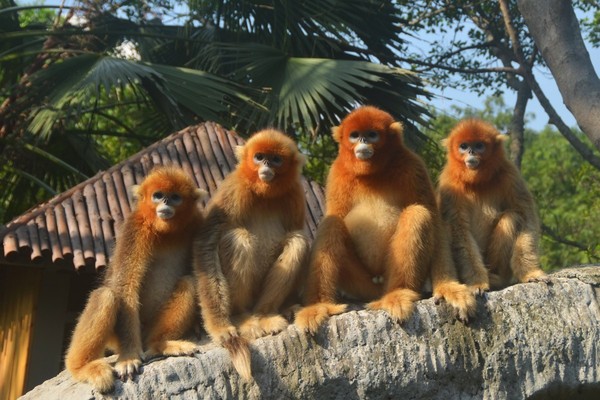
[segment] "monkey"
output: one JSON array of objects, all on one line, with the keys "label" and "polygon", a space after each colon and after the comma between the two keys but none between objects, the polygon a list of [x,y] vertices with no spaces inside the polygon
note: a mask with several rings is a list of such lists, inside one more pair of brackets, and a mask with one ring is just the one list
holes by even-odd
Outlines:
[{"label": "monkey", "polygon": [[303,308],[296,314],[295,323],[301,330],[313,334],[328,317],[345,312],[347,305],[338,303],[338,294],[368,303],[367,308],[373,310],[386,310],[394,320],[401,322],[409,317],[427,279],[432,279],[435,301],[445,300],[454,307],[460,319],[465,320],[475,312],[475,298],[465,286],[459,283],[451,260],[449,243],[442,229],[433,187],[422,158],[403,145],[403,125],[386,112],[372,106],[363,106],[352,111],[331,131],[338,146],[338,155],[331,166],[326,183],[326,213],[318,227],[311,253]]},{"label": "monkey", "polygon": [[[206,196],[207,192],[196,187],[193,181],[183,170],[173,166],[155,167],[139,185],[133,188],[134,207],[121,226],[117,236],[114,255],[108,267],[101,286],[92,292],[82,313],[77,322],[65,360],[66,367],[76,380],[87,382],[101,392],[108,392],[114,389],[114,372],[120,378],[126,380],[138,372],[144,358],[159,355],[186,355],[194,353],[197,348],[196,343],[182,339],[192,329],[198,313],[192,267],[192,241],[196,230],[202,225],[203,217],[197,202]],[[119,354],[114,369],[103,357],[107,348]]]},{"label": "monkey", "polygon": [[197,291],[204,328],[215,343],[229,350],[234,367],[245,381],[251,379],[250,341],[261,336],[279,333],[289,324],[281,314],[282,308],[288,298],[297,292],[301,273],[308,253],[309,242],[304,230],[305,198],[300,179],[305,159],[292,139],[276,129],[264,129],[252,135],[244,146],[236,147],[237,166],[224,180],[207,206],[205,222],[194,243],[194,266],[197,278]]},{"label": "monkey", "polygon": [[538,250],[540,226],[533,197],[515,165],[506,157],[503,143],[507,136],[501,134],[492,124],[479,119],[473,118],[460,121],[452,130],[443,143],[447,151],[447,161],[440,175],[438,186],[438,200],[443,220],[451,234],[451,249],[460,279],[478,295],[492,289],[499,289],[518,282],[547,281],[546,275],[540,268]]}]

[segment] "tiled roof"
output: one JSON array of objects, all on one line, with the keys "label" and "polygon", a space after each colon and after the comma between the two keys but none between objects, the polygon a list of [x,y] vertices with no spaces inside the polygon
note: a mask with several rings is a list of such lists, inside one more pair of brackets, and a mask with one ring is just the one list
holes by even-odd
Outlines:
[{"label": "tiled roof", "polygon": [[[130,187],[138,184],[153,166],[171,163],[182,167],[195,179],[198,186],[213,194],[224,177],[235,167],[236,161],[234,153],[235,146],[244,143],[243,139],[233,132],[224,129],[215,123],[207,122],[179,131],[156,143],[119,164],[95,176],[31,210],[7,224],[0,232],[1,247],[0,262],[27,264],[58,264],[79,270],[84,267],[98,269],[106,266],[111,255],[116,230],[131,210]],[[316,183],[303,180],[308,210],[306,220],[306,229],[313,236],[324,209],[324,193],[322,187]]]}]

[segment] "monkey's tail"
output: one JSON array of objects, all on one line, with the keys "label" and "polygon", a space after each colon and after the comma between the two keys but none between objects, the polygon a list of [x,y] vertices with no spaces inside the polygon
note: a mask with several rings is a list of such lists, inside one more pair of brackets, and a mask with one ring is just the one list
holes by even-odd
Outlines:
[{"label": "monkey's tail", "polygon": [[222,343],[223,347],[229,352],[233,365],[236,370],[245,381],[252,381],[251,366],[251,359],[250,348],[248,340],[240,336],[232,336]]}]

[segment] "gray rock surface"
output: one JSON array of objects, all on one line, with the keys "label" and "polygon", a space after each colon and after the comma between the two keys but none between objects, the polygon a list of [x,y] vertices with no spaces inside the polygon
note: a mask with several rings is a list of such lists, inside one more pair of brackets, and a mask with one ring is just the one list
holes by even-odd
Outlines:
[{"label": "gray rock surface", "polygon": [[[195,399],[254,398],[275,399],[298,398],[323,399],[493,399],[600,398],[600,265],[563,269],[552,275],[551,284],[537,283],[521,284],[488,294],[487,300],[479,299],[477,317],[468,326],[456,321],[446,305],[435,305],[432,299],[419,300],[413,317],[403,324],[394,323],[384,312],[372,312],[357,308],[330,320],[314,338],[301,333],[292,325],[282,334],[257,340],[253,345],[252,360],[254,382],[243,382],[235,372],[226,351],[209,344],[193,357],[174,357],[148,361],[134,381],[117,382],[115,391],[106,398],[145,399]],[[104,398],[88,385],[73,381],[67,371],[63,372],[24,395],[23,399],[89,399]]]}]

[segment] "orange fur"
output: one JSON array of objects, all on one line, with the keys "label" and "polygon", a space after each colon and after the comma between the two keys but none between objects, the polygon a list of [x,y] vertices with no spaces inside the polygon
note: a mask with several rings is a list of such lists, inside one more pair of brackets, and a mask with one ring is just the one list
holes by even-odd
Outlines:
[{"label": "orange fur", "polygon": [[440,250],[446,243],[442,238],[441,222],[438,215],[433,188],[422,160],[402,144],[403,127],[388,114],[374,107],[362,107],[349,114],[332,133],[339,144],[339,153],[331,168],[327,183],[327,204],[326,215],[319,227],[312,251],[306,299],[308,306],[298,312],[295,321],[300,328],[314,333],[318,326],[330,316],[341,312],[345,309],[336,304],[338,290],[362,301],[370,301],[368,308],[385,310],[397,320],[405,320],[410,314],[426,279],[431,276],[434,281],[434,293],[444,298],[464,315],[472,313],[475,303],[463,285],[466,296],[458,297],[449,292],[438,293],[437,289],[447,282],[453,282],[460,287],[454,275],[449,252]]},{"label": "orange fur", "polygon": [[[533,199],[517,169],[505,156],[503,142],[505,138],[489,123],[476,119],[469,119],[459,122],[444,142],[448,152],[447,163],[440,176],[438,194],[438,199],[443,218],[451,235],[453,258],[459,270],[460,279],[478,293],[494,288],[500,288],[514,283],[546,279],[538,260],[539,223]],[[470,156],[478,165],[474,167],[466,165],[468,156],[464,149],[469,144],[483,143],[482,150]]]},{"label": "orange fur", "polygon": [[[119,353],[114,370],[122,379],[130,377],[139,370],[145,347],[152,354],[174,355],[192,353],[196,347],[194,343],[180,340],[190,329],[196,316],[195,288],[191,279],[191,241],[196,230],[202,222],[202,216],[196,202],[206,193],[196,188],[193,182],[182,170],[172,167],[163,167],[153,170],[136,191],[137,203],[118,233],[115,252],[101,287],[92,292],[76,326],[66,357],[66,367],[76,379],[90,383],[100,392],[110,391],[114,386],[113,369],[103,358],[105,349],[110,345]],[[175,214],[169,219],[158,218],[157,205],[152,200],[153,192],[167,194],[179,194],[182,203],[174,206]]]},{"label": "orange fur", "polygon": [[[223,182],[208,206],[205,226],[199,234],[194,247],[195,268],[198,276],[198,293],[205,328],[214,341],[230,351],[234,366],[243,378],[251,379],[250,359],[247,339],[281,331],[288,324],[279,313],[285,300],[294,293],[308,250],[308,241],[303,231],[305,214],[305,199],[300,177],[304,159],[294,142],[279,131],[269,129],[258,132],[247,141],[246,145],[237,149],[238,166]],[[271,180],[260,179],[261,171],[266,168]],[[236,329],[234,321],[242,321]],[[268,163],[256,159],[270,159]]]}]

